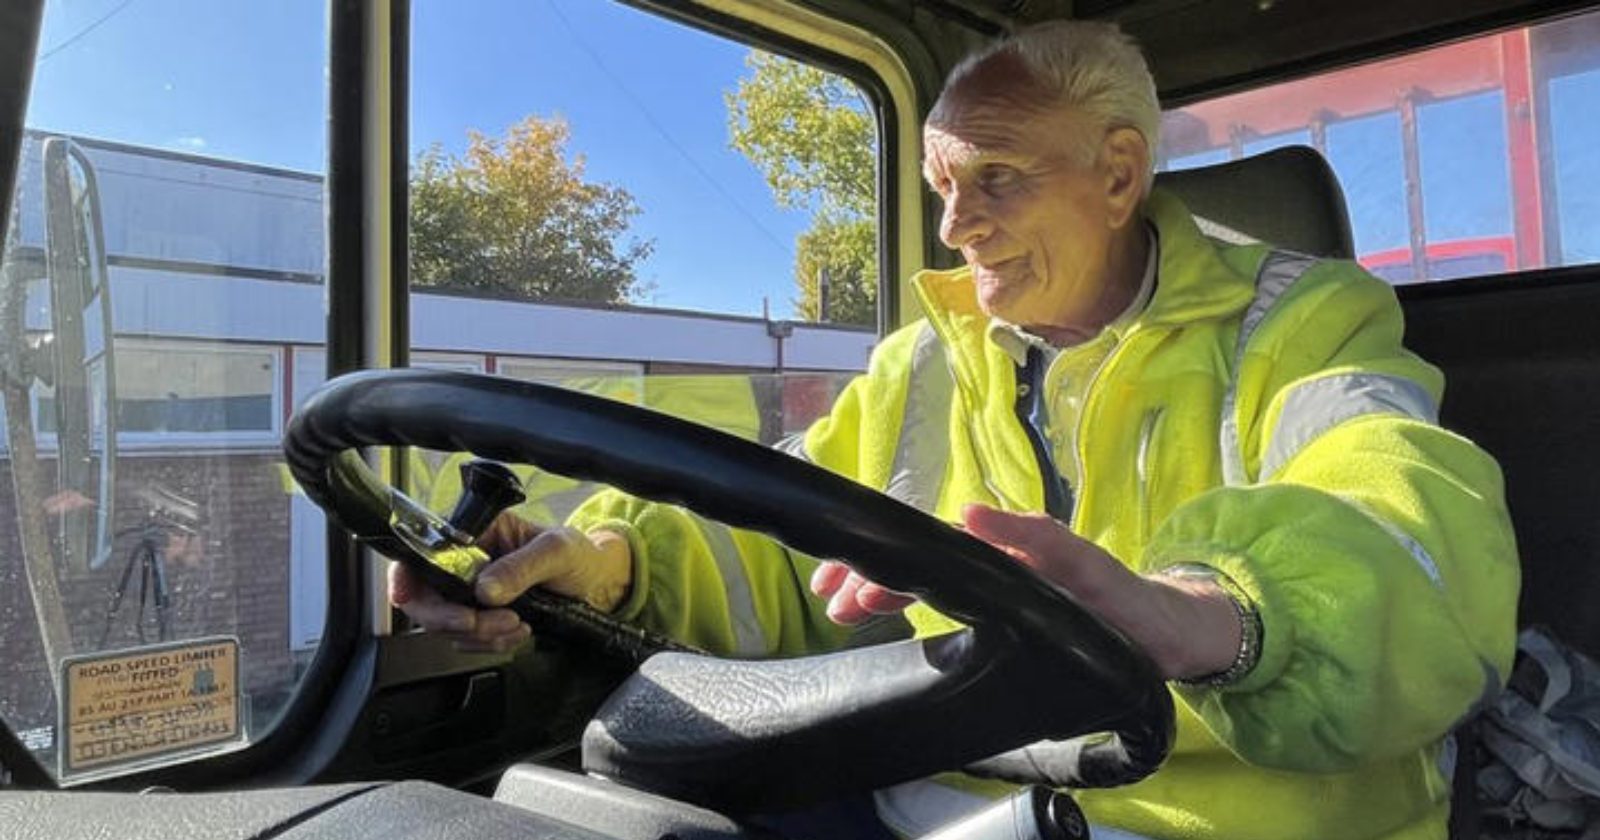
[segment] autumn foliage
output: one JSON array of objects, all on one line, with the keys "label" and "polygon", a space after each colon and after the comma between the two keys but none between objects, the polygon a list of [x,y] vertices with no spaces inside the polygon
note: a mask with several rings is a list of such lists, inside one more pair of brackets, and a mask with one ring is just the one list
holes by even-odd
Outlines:
[{"label": "autumn foliage", "polygon": [[621,187],[585,181],[583,156],[567,157],[568,127],[563,119],[531,116],[512,126],[502,139],[472,131],[465,154],[457,158],[435,145],[419,156],[412,169],[410,199],[411,282],[414,286],[516,299],[621,303],[636,300],[646,292],[634,269],[651,252],[653,243],[622,239],[639,208],[631,194]]}]

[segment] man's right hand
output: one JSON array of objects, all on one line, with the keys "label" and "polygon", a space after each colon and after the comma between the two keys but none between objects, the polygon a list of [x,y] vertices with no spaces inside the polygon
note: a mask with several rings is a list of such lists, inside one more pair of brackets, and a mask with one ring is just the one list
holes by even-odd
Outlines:
[{"label": "man's right hand", "polygon": [[390,600],[421,628],[452,637],[460,650],[506,652],[529,638],[531,630],[513,610],[501,608],[532,587],[539,586],[557,594],[581,600],[600,611],[611,612],[622,604],[632,585],[632,560],[627,538],[606,530],[587,535],[569,527],[542,529],[509,513],[501,514],[477,542],[495,559],[478,574],[475,593],[482,608],[448,602],[400,563],[391,564],[389,584]]},{"label": "man's right hand", "polygon": [[826,613],[833,622],[846,625],[858,624],[875,615],[898,613],[914,602],[915,598],[886,588],[867,579],[841,561],[822,561],[815,570],[810,580],[810,587],[813,593],[828,601]]}]

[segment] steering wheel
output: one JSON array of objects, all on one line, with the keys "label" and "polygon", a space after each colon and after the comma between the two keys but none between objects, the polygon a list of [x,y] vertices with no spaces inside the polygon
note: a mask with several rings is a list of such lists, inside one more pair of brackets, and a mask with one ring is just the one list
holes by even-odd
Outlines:
[{"label": "steering wheel", "polygon": [[[677,651],[652,656],[603,706],[584,734],[584,769],[624,783],[729,813],[772,812],[962,767],[983,775],[1062,786],[1108,786],[1133,782],[1156,770],[1170,748],[1175,725],[1171,697],[1148,657],[1058,589],[983,541],[871,489],[775,450],[657,412],[554,387],[455,371],[364,371],[333,379],[307,400],[292,418],[284,440],[288,465],[305,492],[359,539],[414,566],[431,527],[416,504],[372,474],[352,450],[366,446],[419,446],[538,466],[561,475],[607,483],[643,498],[677,504],[732,526],[758,530],[812,556],[839,558],[888,588],[913,594],[970,629],[943,636],[788,660],[736,661]],[[543,631],[635,633],[583,609],[545,611],[525,601],[515,607],[526,616],[540,612]],[[446,596],[472,598],[469,584]]]}]

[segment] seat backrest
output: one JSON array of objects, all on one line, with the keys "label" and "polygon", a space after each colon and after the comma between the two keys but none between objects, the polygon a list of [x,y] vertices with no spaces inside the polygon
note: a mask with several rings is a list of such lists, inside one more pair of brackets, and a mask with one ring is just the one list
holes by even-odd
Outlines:
[{"label": "seat backrest", "polygon": [[1353,239],[1344,196],[1333,170],[1316,150],[1303,146],[1287,146],[1234,161],[1199,168],[1157,173],[1155,185],[1177,196],[1195,216],[1205,234],[1231,242],[1264,242],[1314,256],[1352,259],[1354,252]]}]

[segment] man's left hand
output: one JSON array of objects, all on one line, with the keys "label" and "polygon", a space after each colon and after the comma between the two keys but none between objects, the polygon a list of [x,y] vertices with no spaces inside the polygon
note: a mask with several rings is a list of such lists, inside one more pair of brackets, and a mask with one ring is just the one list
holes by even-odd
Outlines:
[{"label": "man's left hand", "polygon": [[[1227,670],[1238,653],[1243,629],[1227,594],[1213,582],[1188,578],[1135,574],[1109,553],[1071,532],[1065,525],[1045,515],[1008,513],[985,505],[969,505],[963,510],[965,529],[1036,571],[1045,580],[1071,594],[1081,604],[1144,650],[1166,679],[1195,678]],[[815,593],[829,600],[828,617],[843,624],[855,624],[876,613],[898,612],[915,600],[869,581],[838,562],[824,562],[813,575],[810,585]]]}]

